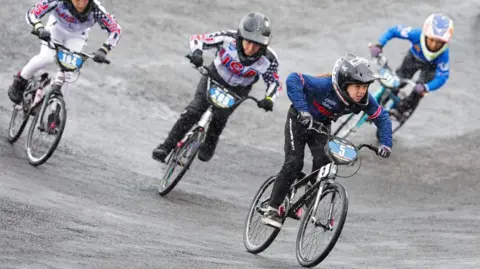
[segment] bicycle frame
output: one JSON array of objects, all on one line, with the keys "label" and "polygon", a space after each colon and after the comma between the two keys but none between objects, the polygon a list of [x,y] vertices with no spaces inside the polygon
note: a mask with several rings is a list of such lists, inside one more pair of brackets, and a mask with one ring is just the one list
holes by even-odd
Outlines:
[{"label": "bicycle frame", "polygon": [[294,198],[296,190],[307,184],[312,178],[312,177],[316,176],[316,181],[300,198],[287,209],[287,216],[293,214],[304,205],[304,201],[313,193],[317,191],[314,208],[313,210],[316,212],[320,198],[326,185],[333,183],[335,179],[338,170],[338,166],[333,162],[331,162],[314,171],[297,182],[292,185],[290,189],[291,193],[289,199],[291,202]]},{"label": "bicycle frame", "polygon": [[[202,138],[201,143],[203,143],[205,138],[205,133],[207,133],[209,126],[213,116],[213,113],[216,108],[211,104],[207,109],[202,115],[200,120],[191,128],[177,144],[177,147],[181,147],[188,140],[190,136],[194,134],[198,128],[202,134]],[[204,66],[201,66],[196,68],[202,75],[207,76],[206,97],[208,101],[208,90],[212,87],[212,83],[217,86],[220,87],[226,91],[222,85],[214,80],[209,76],[209,72],[208,68]],[[257,99],[251,96],[246,96],[248,97],[241,98],[235,94],[231,93],[229,94],[233,94],[238,101],[232,106],[234,107],[228,108],[233,110],[246,100],[251,99],[258,103]]]},{"label": "bicycle frame", "polygon": [[[55,59],[59,69],[56,74],[55,79],[47,91],[43,96],[43,101],[42,106],[39,113],[40,117],[40,126],[44,126],[43,118],[42,116],[45,112],[46,107],[48,101],[53,94],[57,95],[62,95],[61,90],[62,87],[65,82],[65,72],[75,72],[79,71],[87,59],[94,58],[94,55],[89,54],[82,52],[75,52],[64,46],[60,43],[51,40],[46,42],[48,47],[55,51]],[[105,59],[103,63],[110,64],[109,60]],[[38,32],[34,31],[31,32],[38,37]],[[37,103],[33,102],[36,105],[42,98],[39,99],[35,98]],[[59,59],[59,52],[62,51],[61,55],[63,59]],[[42,95],[43,91],[40,93],[35,93],[41,95]]]}]

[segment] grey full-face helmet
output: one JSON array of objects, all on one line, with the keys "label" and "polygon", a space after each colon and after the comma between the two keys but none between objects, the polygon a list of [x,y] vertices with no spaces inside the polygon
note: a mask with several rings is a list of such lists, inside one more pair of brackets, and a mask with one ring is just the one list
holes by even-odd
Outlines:
[{"label": "grey full-face helmet", "polygon": [[[238,28],[236,37],[237,49],[238,55],[241,63],[245,65],[250,65],[257,61],[261,57],[266,53],[267,48],[271,41],[272,36],[271,33],[270,21],[264,14],[257,12],[252,12],[243,17],[240,23]],[[253,55],[249,56],[245,55],[244,50],[242,43],[244,39],[261,45],[261,49]]]}]

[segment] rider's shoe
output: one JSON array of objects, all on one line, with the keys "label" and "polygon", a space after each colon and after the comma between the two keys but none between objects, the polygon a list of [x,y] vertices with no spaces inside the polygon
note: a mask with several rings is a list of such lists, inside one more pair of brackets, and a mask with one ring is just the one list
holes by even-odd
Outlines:
[{"label": "rider's shoe", "polygon": [[169,154],[171,150],[169,150],[162,144],[161,144],[154,149],[153,149],[152,153],[152,157],[153,159],[161,162],[164,163],[166,158]]},{"label": "rider's shoe", "polygon": [[14,79],[12,84],[8,89],[8,96],[12,102],[18,104],[22,101],[23,97],[23,93],[27,84],[28,80],[25,79],[21,77],[19,73],[18,74],[14,76]]},{"label": "rider's shoe", "polygon": [[261,221],[264,224],[274,228],[279,229],[282,227],[282,219],[278,210],[269,206],[262,216]]}]

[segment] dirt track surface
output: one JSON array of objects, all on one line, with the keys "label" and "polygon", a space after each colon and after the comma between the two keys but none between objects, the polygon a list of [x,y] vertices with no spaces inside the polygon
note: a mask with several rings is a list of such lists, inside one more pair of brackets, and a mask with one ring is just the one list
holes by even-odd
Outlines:
[{"label": "dirt track surface", "polygon": [[[165,199],[157,195],[156,182],[163,168],[151,159],[151,150],[163,139],[193,94],[199,75],[182,56],[188,51],[188,38],[193,34],[235,28],[243,15],[252,10],[262,11],[271,17],[274,31],[272,46],[280,58],[282,78],[295,71],[314,74],[329,72],[336,58],[348,51],[368,56],[367,43],[375,41],[386,28],[398,23],[420,26],[431,11],[444,11],[455,20],[455,31],[451,48],[451,76],[446,86],[422,101],[418,111],[394,139],[394,153],[387,161],[362,152],[362,170],[352,179],[338,179],[346,186],[350,201],[349,212],[343,232],[335,248],[319,268],[479,268],[480,172],[478,97],[477,91],[478,47],[479,5],[473,1],[388,1],[236,1],[105,1],[105,7],[115,14],[125,31],[118,46],[109,56],[113,63],[108,67],[88,62],[84,67],[80,78],[66,95],[69,119],[60,146],[48,162],[37,168],[30,166],[24,157],[25,134],[14,146],[6,142],[7,128],[12,107],[6,95],[13,74],[39,51],[39,41],[30,33],[23,16],[33,1],[5,0],[0,11],[0,60],[2,64],[0,70],[0,127],[0,264],[5,268],[299,268],[295,258],[295,242],[298,223],[289,219],[276,240],[265,252],[255,256],[246,252],[242,242],[245,217],[253,195],[268,175],[278,172],[283,161],[284,121],[290,101],[283,91],[273,113],[264,113],[247,101],[232,117],[223,135],[215,157],[208,163],[194,162],[192,169]],[[384,49],[393,66],[398,66],[409,45],[407,41],[394,40]],[[351,138],[356,142],[375,142],[373,127],[366,127]],[[87,51],[94,51],[106,36],[97,27],[92,30]],[[263,96],[264,86],[261,81],[252,92],[257,97]],[[310,170],[309,160],[304,170]]]}]

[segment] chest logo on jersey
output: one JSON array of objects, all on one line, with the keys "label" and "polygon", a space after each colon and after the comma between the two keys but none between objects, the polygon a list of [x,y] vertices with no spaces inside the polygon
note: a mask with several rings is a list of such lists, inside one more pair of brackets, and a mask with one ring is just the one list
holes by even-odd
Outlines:
[{"label": "chest logo on jersey", "polygon": [[313,104],[319,112],[323,115],[327,117],[329,117],[333,116],[333,113],[325,108],[322,104],[318,103],[315,99],[313,102]]},{"label": "chest logo on jersey", "polygon": [[225,48],[222,48],[219,53],[220,54],[220,58],[223,65],[226,66],[229,71],[236,75],[244,77],[252,77],[257,75],[259,73],[255,70],[250,68],[245,69],[245,67],[239,62],[234,59],[231,55],[226,52]]},{"label": "chest logo on jersey", "polygon": [[72,16],[65,10],[59,7],[56,10],[57,14],[63,19],[67,22],[70,23],[75,23],[76,21],[76,19]]}]

